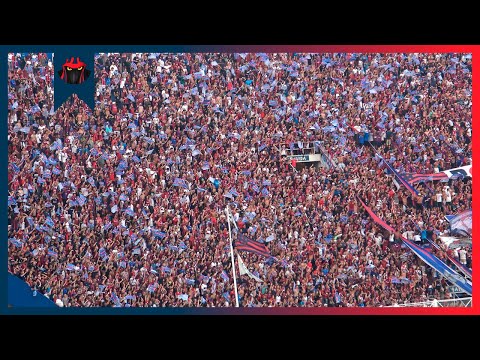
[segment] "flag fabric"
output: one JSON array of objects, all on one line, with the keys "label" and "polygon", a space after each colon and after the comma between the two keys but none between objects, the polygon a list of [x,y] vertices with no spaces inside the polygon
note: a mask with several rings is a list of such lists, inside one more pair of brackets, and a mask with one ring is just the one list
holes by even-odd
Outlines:
[{"label": "flag fabric", "polygon": [[267,247],[263,244],[251,239],[247,237],[243,234],[239,233],[237,237],[237,241],[235,242],[235,246],[238,250],[250,252],[266,257],[270,257],[271,256],[269,251]]},{"label": "flag fabric", "polygon": [[398,179],[413,195],[417,195],[419,194],[417,190],[404,178],[392,167],[389,164],[382,156],[381,158],[385,164],[386,164],[389,169]]},{"label": "flag fabric", "polygon": [[229,277],[224,269],[221,274],[222,279],[225,281],[229,281]]},{"label": "flag fabric", "polygon": [[15,238],[10,238],[8,239],[15,247],[19,248],[23,246],[23,242],[22,241]]},{"label": "flag fabric", "polygon": [[438,172],[440,173],[426,174],[421,174],[407,173],[403,174],[403,178],[411,184],[412,184],[423,181],[435,181],[439,180],[448,179],[448,176],[443,172]]},{"label": "flag fabric", "polygon": [[471,237],[472,235],[472,209],[463,212],[451,218],[450,223],[450,227],[452,235]]},{"label": "flag fabric", "polygon": [[[470,295],[472,294],[472,285],[464,278],[433,254],[401,236],[402,242],[424,262],[445,277],[450,282],[463,290]],[[381,219],[369,208],[360,200],[362,205],[376,223],[386,229],[395,233],[394,229]]]},{"label": "flag fabric", "polygon": [[395,233],[395,230],[384,221],[380,218],[367,206],[365,204],[362,200],[359,199],[360,202],[364,208],[374,221],[376,223],[385,229],[393,233]]},{"label": "flag fabric", "polygon": [[87,201],[86,197],[82,194],[81,193],[78,197],[78,201],[77,199],[78,205],[83,206],[86,202]]},{"label": "flag fabric", "polygon": [[9,196],[8,199],[8,206],[12,206],[13,204],[13,206],[17,205],[17,202],[14,196]]},{"label": "flag fabric", "polygon": [[115,292],[112,292],[111,295],[111,299],[114,303],[117,306],[121,306],[120,300]]},{"label": "flag fabric", "polygon": [[156,238],[160,238],[162,239],[166,237],[166,232],[165,232],[155,229],[152,230],[152,235]]},{"label": "flag fabric", "polygon": [[18,167],[16,163],[11,163],[13,171],[16,173],[20,172],[20,168]]},{"label": "flag fabric", "polygon": [[177,251],[179,250],[178,246],[169,244],[168,247],[169,249],[173,251]]},{"label": "flag fabric", "polygon": [[454,168],[437,173],[423,174],[408,173],[403,175],[403,176],[408,182],[412,184],[423,181],[447,181],[452,178],[472,177],[472,165],[462,166],[463,167]]},{"label": "flag fabric", "polygon": [[48,225],[51,229],[54,225],[54,221],[50,218],[52,217],[47,217],[46,221],[45,219],[45,224]]},{"label": "flag fabric", "polygon": [[239,271],[240,275],[244,275],[245,274],[249,276],[251,278],[258,282],[262,282],[264,281],[250,272],[245,265],[239,254],[237,254],[237,260],[239,265]]},{"label": "flag fabric", "polygon": [[132,160],[137,163],[139,163],[141,161],[139,157],[135,155],[132,157]]},{"label": "flag fabric", "polygon": [[275,235],[273,234],[269,236],[265,239],[265,243],[266,241],[267,243],[273,241],[275,239]]},{"label": "flag fabric", "polygon": [[176,178],[175,177],[173,184],[173,186],[182,187],[187,190],[188,186],[185,180],[184,179]]}]

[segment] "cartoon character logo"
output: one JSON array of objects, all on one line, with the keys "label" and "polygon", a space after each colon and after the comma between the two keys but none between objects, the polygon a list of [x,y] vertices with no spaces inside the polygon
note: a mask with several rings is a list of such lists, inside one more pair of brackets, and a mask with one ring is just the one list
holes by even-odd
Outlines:
[{"label": "cartoon character logo", "polygon": [[68,84],[80,84],[87,80],[91,72],[90,70],[86,69],[86,64],[77,57],[75,64],[74,61],[74,57],[71,57],[70,61],[66,60],[62,67],[62,70],[58,70],[58,74],[62,80],[63,80]]}]

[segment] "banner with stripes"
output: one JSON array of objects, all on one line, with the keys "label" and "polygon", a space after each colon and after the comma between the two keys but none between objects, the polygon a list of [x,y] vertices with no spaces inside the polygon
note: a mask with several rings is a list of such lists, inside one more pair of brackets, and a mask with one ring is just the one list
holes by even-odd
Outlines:
[{"label": "banner with stripes", "polygon": [[436,181],[449,179],[454,178],[452,179],[459,178],[472,177],[472,165],[468,165],[466,166],[460,167],[447,170],[437,173],[429,174],[421,174],[409,173],[403,174],[403,177],[411,184],[423,181]]},{"label": "banner with stripes", "polygon": [[237,241],[235,243],[235,247],[240,251],[245,251],[254,253],[265,257],[269,257],[271,256],[269,251],[267,247],[263,244],[251,239],[240,233],[239,233],[237,237]]},{"label": "banner with stripes", "polygon": [[[454,270],[433,254],[410,241],[401,236],[400,237],[402,242],[424,262],[438,272],[453,284],[457,286],[470,295],[472,294],[472,284]],[[376,223],[386,229],[395,233],[397,232],[384,221],[380,218],[367,206],[360,200],[364,208]]]}]

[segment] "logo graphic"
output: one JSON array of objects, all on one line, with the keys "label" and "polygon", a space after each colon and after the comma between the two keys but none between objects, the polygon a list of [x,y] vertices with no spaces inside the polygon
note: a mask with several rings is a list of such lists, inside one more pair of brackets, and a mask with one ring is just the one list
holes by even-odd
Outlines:
[{"label": "logo graphic", "polygon": [[91,72],[90,70],[86,69],[86,64],[77,57],[75,64],[72,56],[69,62],[68,57],[62,67],[62,70],[58,70],[58,74],[62,80],[63,80],[68,84],[80,84],[87,80]]}]

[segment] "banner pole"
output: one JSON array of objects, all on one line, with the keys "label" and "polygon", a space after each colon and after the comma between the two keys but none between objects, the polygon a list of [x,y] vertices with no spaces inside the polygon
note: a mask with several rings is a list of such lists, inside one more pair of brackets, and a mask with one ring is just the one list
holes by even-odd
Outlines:
[{"label": "banner pole", "polygon": [[236,277],[235,265],[233,249],[232,240],[231,230],[230,219],[230,215],[228,203],[225,210],[225,211],[227,215],[227,219],[229,234],[229,238],[231,257],[232,267],[234,283],[236,307],[239,307],[238,296]]}]

